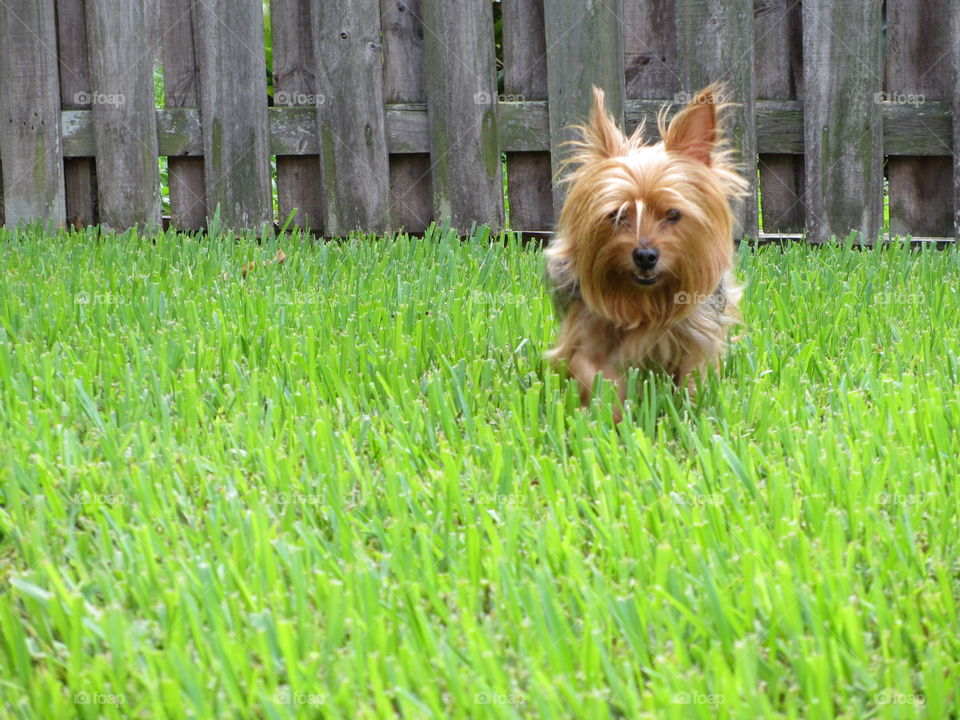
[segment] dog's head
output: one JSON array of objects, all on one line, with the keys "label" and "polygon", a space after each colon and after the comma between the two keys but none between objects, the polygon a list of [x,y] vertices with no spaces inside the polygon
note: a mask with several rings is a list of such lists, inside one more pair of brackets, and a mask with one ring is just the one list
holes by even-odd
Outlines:
[{"label": "dog's head", "polygon": [[582,298],[593,311],[625,328],[647,323],[659,324],[688,313],[699,298],[709,298],[732,263],[734,222],[730,202],[743,194],[747,185],[730,162],[729,153],[723,146],[722,107],[716,102],[717,88],[713,86],[699,92],[667,126],[663,113],[659,123],[661,141],[652,145],[644,144],[641,127],[628,139],[605,110],[603,91],[594,88],[595,104],[589,124],[583,128],[568,164],[574,169],[565,177],[569,190],[559,223],[559,236],[548,251],[552,262],[562,264],[570,281],[578,284]]}]

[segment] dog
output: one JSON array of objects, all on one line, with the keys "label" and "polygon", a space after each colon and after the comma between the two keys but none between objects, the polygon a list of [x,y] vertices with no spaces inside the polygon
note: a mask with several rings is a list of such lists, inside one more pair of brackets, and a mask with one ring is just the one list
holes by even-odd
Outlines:
[{"label": "dog", "polygon": [[732,275],[734,252],[734,207],[748,187],[724,141],[726,106],[717,100],[722,88],[713,84],[697,93],[668,125],[665,107],[657,120],[661,142],[646,144],[642,124],[628,139],[605,109],[603,90],[594,87],[594,106],[588,125],[579,127],[563,180],[568,192],[560,216],[557,235],[546,251],[546,276],[562,321],[558,342],[546,356],[577,379],[583,404],[588,405],[597,374],[615,383],[622,407],[626,392],[626,374],[630,368],[666,370],[678,387],[692,391],[711,366],[718,368],[731,326],[740,321],[739,306],[742,290]]}]

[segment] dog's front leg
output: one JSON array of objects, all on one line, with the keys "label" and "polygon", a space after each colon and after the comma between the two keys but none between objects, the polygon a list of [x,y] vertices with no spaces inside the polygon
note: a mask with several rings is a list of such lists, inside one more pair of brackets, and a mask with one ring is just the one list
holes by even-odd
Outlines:
[{"label": "dog's front leg", "polygon": [[[599,374],[617,385],[617,392],[621,406],[625,398],[625,383],[609,362],[607,357],[587,353],[581,350],[577,350],[570,357],[568,361],[568,368],[570,372],[577,380],[580,387],[581,401],[583,405],[589,404],[595,377]],[[615,416],[618,421],[620,410],[618,406],[614,411]]]},{"label": "dog's front leg", "polygon": [[[698,386],[702,384],[706,381],[708,370],[706,362],[699,358],[685,358],[681,363],[679,368],[673,374],[673,379],[678,390],[686,389],[689,395],[693,396]],[[708,364],[719,372],[719,360],[715,360]]]}]

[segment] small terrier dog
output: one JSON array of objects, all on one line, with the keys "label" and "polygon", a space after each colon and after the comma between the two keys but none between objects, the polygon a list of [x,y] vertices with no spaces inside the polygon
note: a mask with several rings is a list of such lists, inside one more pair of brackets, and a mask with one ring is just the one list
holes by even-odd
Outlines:
[{"label": "small terrier dog", "polygon": [[738,304],[743,290],[733,280],[733,202],[746,194],[747,183],[732,164],[732,152],[724,147],[723,105],[718,103],[719,87],[712,85],[696,94],[667,126],[665,109],[660,114],[658,125],[662,141],[651,146],[644,142],[642,125],[627,139],[605,109],[603,91],[594,87],[594,108],[588,125],[579,128],[582,138],[571,143],[575,150],[566,164],[574,169],[563,178],[569,189],[559,222],[558,235],[547,250],[547,276],[562,323],[559,341],[547,355],[556,365],[563,366],[578,380],[582,403],[588,404],[596,374],[616,383],[621,404],[625,397],[628,368],[661,368],[672,376],[678,387],[694,388],[695,376],[704,377],[709,366],[719,367],[719,358],[726,346],[729,327],[739,321]]}]

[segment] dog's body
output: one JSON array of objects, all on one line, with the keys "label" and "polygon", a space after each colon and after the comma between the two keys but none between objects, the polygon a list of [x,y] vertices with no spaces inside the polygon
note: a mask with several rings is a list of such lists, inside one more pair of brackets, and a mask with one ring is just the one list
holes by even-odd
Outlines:
[{"label": "dog's body", "polygon": [[661,119],[662,143],[644,145],[640,129],[627,140],[604,110],[602,92],[597,90],[594,113],[570,162],[576,168],[568,175],[569,193],[561,215],[558,238],[548,249],[547,275],[563,320],[559,341],[548,357],[569,370],[579,382],[583,401],[588,402],[597,373],[617,383],[622,401],[625,391],[624,377],[629,367],[664,369],[682,386],[717,363],[726,345],[730,326],[737,322],[741,291],[730,272],[733,262],[733,200],[743,194],[746,184],[721,146],[719,114],[712,87],[700,92],[666,129]]}]

